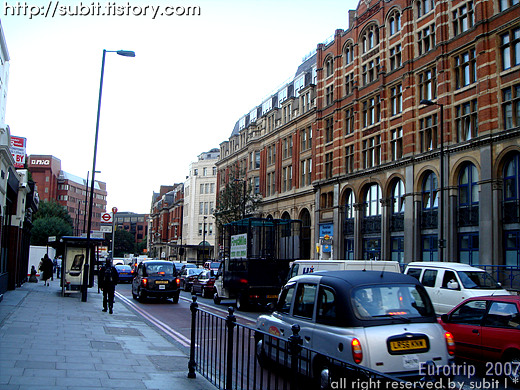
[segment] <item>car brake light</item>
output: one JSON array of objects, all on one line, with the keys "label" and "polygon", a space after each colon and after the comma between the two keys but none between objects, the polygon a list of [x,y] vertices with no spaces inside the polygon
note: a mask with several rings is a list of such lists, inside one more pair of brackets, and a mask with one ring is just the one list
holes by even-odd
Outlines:
[{"label": "car brake light", "polygon": [[248,280],[246,279],[241,279],[238,281],[242,284],[247,284],[248,282]]},{"label": "car brake light", "polygon": [[176,283],[179,288],[180,285],[180,279],[178,278],[176,278]]},{"label": "car brake light", "polygon": [[351,342],[351,347],[352,351],[353,359],[356,364],[360,364],[363,358],[363,354],[360,342],[357,338],[353,338]]},{"label": "car brake light", "polygon": [[147,286],[147,282],[148,282],[147,278],[143,278],[142,280],[142,284],[145,288]]},{"label": "car brake light", "polygon": [[445,332],[445,338],[449,355],[454,356],[455,354],[455,344],[453,336],[450,332]]}]

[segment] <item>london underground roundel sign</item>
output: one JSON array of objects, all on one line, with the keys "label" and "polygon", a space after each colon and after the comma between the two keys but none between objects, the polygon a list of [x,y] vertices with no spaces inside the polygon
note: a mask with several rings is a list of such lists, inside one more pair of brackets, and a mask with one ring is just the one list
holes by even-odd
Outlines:
[{"label": "london underground roundel sign", "polygon": [[109,222],[111,219],[111,215],[108,213],[103,213],[101,217],[104,222]]}]

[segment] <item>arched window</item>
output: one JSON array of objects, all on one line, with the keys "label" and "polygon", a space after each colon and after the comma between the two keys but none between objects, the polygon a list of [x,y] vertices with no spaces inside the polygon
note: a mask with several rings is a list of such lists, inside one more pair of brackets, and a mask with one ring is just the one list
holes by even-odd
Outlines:
[{"label": "arched window", "polygon": [[281,219],[286,220],[290,220],[291,218],[289,213],[288,212],[284,212],[282,215]]},{"label": "arched window", "polygon": [[368,190],[366,195],[365,202],[366,205],[365,214],[366,217],[372,216],[376,216],[381,215],[381,202],[380,204],[381,196],[381,192],[380,187],[376,184],[372,184]]},{"label": "arched window", "polygon": [[388,20],[388,26],[389,36],[391,36],[395,34],[401,30],[401,20],[400,13],[397,11],[393,11],[390,16]]},{"label": "arched window", "polygon": [[520,187],[519,189],[520,181],[520,154],[516,153],[508,162],[505,166],[504,171],[504,201],[513,201],[519,199]]},{"label": "arched window", "polygon": [[471,162],[464,167],[459,176],[459,206],[469,206],[478,204],[479,200],[478,173],[477,168]]},{"label": "arched window", "polygon": [[330,55],[325,61],[326,78],[332,76],[333,72],[333,59]]},{"label": "arched window", "polygon": [[344,53],[345,61],[345,65],[348,65],[352,63],[354,59],[354,48],[352,44],[350,43],[349,43],[345,46]]},{"label": "arched window", "polygon": [[404,213],[405,200],[404,195],[404,185],[403,181],[400,179],[396,181],[393,191],[392,196],[393,203],[392,208],[392,212],[393,214]]},{"label": "arched window", "polygon": [[354,195],[353,193],[350,189],[346,197],[345,210],[345,218],[348,219],[354,218]]},{"label": "arched window", "polygon": [[379,44],[379,30],[377,26],[376,25],[372,25],[366,29],[361,38],[362,46],[363,53],[366,53],[375,47]]},{"label": "arched window", "polygon": [[438,203],[439,197],[437,176],[432,172],[430,172],[423,182],[422,200],[423,204],[423,209],[425,210],[438,209]]}]

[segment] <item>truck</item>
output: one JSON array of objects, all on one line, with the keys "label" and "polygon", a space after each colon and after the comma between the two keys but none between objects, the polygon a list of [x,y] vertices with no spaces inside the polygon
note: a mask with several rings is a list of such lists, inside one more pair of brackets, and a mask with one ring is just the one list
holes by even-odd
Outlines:
[{"label": "truck", "polygon": [[272,302],[276,302],[281,288],[285,283],[291,262],[300,258],[300,246],[302,227],[302,221],[298,220],[265,218],[244,218],[244,219],[224,225],[223,259],[215,276],[215,290],[213,299],[216,304],[220,303],[222,299],[235,299],[238,310],[246,310],[254,305],[266,305]]},{"label": "truck", "polygon": [[329,260],[297,260],[292,263],[288,277],[289,279],[295,276],[321,271],[346,270],[375,270],[385,272],[394,272],[401,273],[401,267],[398,261],[368,260],[341,260],[339,259],[335,260],[331,259]]}]

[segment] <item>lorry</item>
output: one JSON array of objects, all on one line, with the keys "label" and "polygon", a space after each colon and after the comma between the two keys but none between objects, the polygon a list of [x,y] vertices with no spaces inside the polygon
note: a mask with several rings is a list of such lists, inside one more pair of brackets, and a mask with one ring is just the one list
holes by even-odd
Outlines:
[{"label": "lorry", "polygon": [[238,310],[245,310],[253,305],[265,305],[277,301],[279,292],[286,280],[291,262],[298,259],[300,255],[300,244],[302,228],[302,222],[298,220],[263,218],[247,218],[224,225],[223,259],[215,276],[215,292],[213,298],[215,303],[219,304],[222,299],[235,299]]},{"label": "lorry", "polygon": [[341,260],[297,260],[292,263],[288,277],[289,279],[295,276],[321,271],[350,270],[373,270],[387,272],[394,272],[401,273],[401,268],[399,262],[395,261],[367,260]]}]

